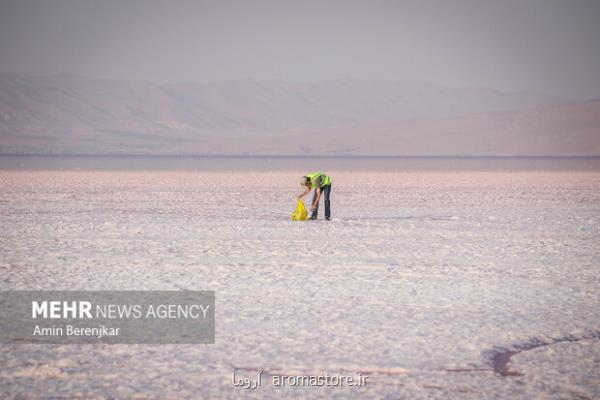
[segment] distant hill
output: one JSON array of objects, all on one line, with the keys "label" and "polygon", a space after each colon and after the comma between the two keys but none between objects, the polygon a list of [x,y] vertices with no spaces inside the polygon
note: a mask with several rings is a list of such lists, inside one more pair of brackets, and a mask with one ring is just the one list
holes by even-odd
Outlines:
[{"label": "distant hill", "polygon": [[[584,102],[526,110],[492,112],[459,117],[441,118],[421,118],[404,122],[393,126],[374,127],[366,134],[362,131],[328,132],[327,138],[320,147],[322,151],[332,154],[394,155],[471,155],[494,156],[528,155],[547,156],[553,155],[566,156],[600,156],[600,101]],[[339,144],[343,137],[344,147],[340,149]]]},{"label": "distant hill", "polygon": [[600,155],[600,102],[571,103],[567,100],[531,93],[507,93],[481,88],[456,89],[424,84],[405,84],[392,81],[357,79],[334,80],[311,83],[290,83],[279,81],[232,81],[208,84],[161,84],[93,79],[74,75],[32,77],[0,73],[0,152],[95,154],[118,153],[153,154],[359,154],[382,155],[496,155],[505,154],[550,155]]}]

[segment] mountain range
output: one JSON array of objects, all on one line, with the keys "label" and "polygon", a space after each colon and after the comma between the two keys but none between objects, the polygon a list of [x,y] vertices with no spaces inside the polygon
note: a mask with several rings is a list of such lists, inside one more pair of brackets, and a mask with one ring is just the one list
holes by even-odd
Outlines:
[{"label": "mountain range", "polygon": [[306,83],[246,80],[209,83],[158,84],[149,82],[105,80],[66,74],[50,76],[27,76],[15,74],[0,74],[0,153],[119,154],[344,155],[600,155],[600,101],[579,102],[535,93],[512,93],[483,88],[451,88],[428,84],[409,84],[393,81],[369,79],[340,79]]}]

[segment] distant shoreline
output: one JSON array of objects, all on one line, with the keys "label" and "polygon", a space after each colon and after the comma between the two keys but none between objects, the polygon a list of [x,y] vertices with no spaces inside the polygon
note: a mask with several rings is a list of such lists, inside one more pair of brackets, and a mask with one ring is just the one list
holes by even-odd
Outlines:
[{"label": "distant shoreline", "polygon": [[276,155],[264,154],[157,154],[115,153],[97,154],[89,153],[75,154],[67,153],[63,154],[59,153],[47,154],[39,153],[0,153],[0,157],[101,157],[140,158],[223,158],[246,159],[260,158],[293,159],[321,159],[325,158],[334,159],[350,159],[354,158],[371,159],[600,159],[600,155],[321,155],[290,155],[280,154]]},{"label": "distant shoreline", "polygon": [[600,156],[372,156],[338,155],[172,155],[113,154],[109,155],[80,154],[51,154],[46,155],[28,154],[0,154],[0,170],[18,170],[43,171],[47,170],[130,171],[172,171],[176,170],[191,171],[307,171],[311,170],[332,171],[390,171],[394,172],[413,171],[600,171]]}]

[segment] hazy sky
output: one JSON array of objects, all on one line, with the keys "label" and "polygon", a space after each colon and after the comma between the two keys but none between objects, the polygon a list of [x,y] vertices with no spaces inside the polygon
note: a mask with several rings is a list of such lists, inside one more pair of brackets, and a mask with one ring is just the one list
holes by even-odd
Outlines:
[{"label": "hazy sky", "polygon": [[96,77],[147,80],[161,82],[195,81],[202,82],[245,78],[308,81],[345,77],[370,77],[436,83],[452,86],[484,86],[505,90],[530,90],[575,98],[600,98],[600,1],[596,0],[404,1],[228,1],[84,0],[62,1],[0,0],[0,71],[34,74],[74,73]]}]

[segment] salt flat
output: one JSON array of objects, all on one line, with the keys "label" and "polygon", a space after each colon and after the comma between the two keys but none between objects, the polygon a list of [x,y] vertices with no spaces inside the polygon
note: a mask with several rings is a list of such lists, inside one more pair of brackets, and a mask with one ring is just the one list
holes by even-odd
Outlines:
[{"label": "salt flat", "polygon": [[[600,398],[600,172],[331,172],[333,221],[289,222],[302,172],[0,171],[0,289],[69,289],[216,290],[216,345],[0,345],[0,398],[282,398],[430,398],[549,399]],[[231,372],[260,370],[270,373],[302,374],[363,372],[371,376],[364,388],[275,388],[266,384],[252,392],[232,385]]]}]

